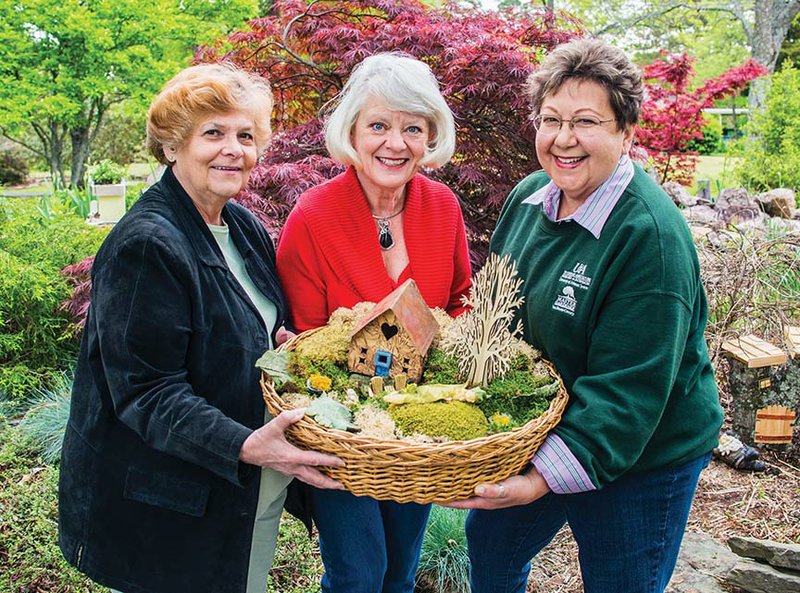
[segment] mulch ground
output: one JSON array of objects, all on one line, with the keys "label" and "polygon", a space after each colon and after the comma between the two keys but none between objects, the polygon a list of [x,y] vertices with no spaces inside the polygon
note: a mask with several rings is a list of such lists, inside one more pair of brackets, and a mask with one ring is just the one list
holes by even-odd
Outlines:
[{"label": "mulch ground", "polygon": [[[714,459],[701,476],[687,527],[687,531],[704,532],[722,543],[732,536],[746,536],[786,543],[800,543],[800,469],[795,458],[768,453],[762,455],[769,472],[753,473],[737,471]],[[582,593],[582,585],[577,560],[577,548],[569,531],[566,527],[534,561],[527,591],[531,593]]]}]

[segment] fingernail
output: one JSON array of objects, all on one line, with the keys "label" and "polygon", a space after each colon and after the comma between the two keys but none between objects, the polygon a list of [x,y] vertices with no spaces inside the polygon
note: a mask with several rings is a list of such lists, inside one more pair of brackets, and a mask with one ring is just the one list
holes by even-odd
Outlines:
[{"label": "fingernail", "polygon": [[479,496],[481,496],[485,494],[486,490],[487,489],[483,486],[477,486],[475,489],[475,494]]}]

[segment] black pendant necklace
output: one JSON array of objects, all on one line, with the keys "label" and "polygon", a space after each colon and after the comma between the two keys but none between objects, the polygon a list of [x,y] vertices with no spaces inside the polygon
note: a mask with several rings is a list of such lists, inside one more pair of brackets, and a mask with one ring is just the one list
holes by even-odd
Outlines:
[{"label": "black pendant necklace", "polygon": [[385,217],[382,217],[371,215],[376,222],[378,227],[378,239],[382,250],[386,251],[390,249],[395,245],[395,241],[392,235],[390,227],[390,220],[399,215],[404,209],[404,205],[400,210],[395,213]]}]

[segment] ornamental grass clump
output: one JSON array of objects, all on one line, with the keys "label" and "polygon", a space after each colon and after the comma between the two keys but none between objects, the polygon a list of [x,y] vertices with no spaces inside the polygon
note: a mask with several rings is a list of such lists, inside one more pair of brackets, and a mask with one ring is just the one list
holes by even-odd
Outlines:
[{"label": "ornamental grass clump", "polygon": [[469,561],[465,531],[465,523],[467,511],[437,506],[433,505],[423,541],[417,573],[417,583],[421,591],[441,593],[469,593]]}]

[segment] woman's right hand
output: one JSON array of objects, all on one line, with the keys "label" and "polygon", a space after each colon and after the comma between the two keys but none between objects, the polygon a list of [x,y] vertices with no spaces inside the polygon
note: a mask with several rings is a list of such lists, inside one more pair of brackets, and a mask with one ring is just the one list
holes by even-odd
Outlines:
[{"label": "woman's right hand", "polygon": [[304,408],[285,411],[262,427],[254,431],[243,443],[239,458],[243,462],[262,467],[267,467],[296,478],[315,487],[329,489],[344,489],[340,483],[326,476],[314,467],[319,466],[327,466],[344,467],[344,462],[336,456],[299,449],[287,441],[284,435],[286,428],[303,418]]}]

